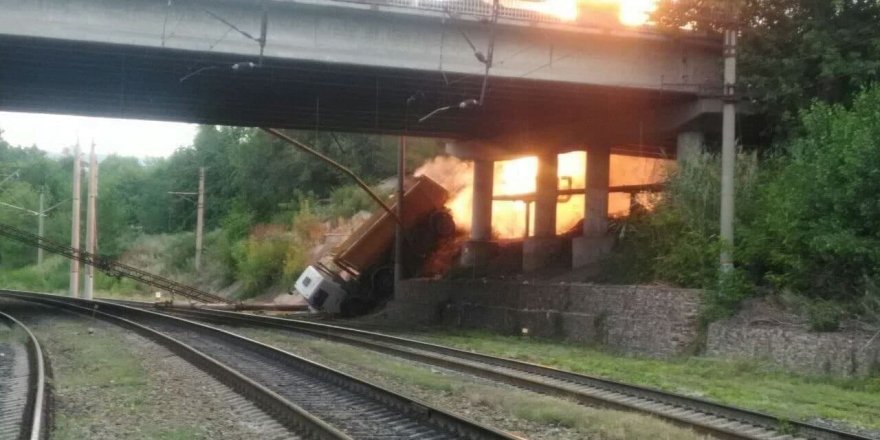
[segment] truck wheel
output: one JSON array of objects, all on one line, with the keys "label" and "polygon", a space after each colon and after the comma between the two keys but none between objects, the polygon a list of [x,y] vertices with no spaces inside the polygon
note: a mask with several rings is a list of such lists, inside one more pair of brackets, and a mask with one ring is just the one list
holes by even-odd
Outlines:
[{"label": "truck wheel", "polygon": [[432,214],[430,219],[432,231],[439,237],[448,237],[454,235],[456,230],[456,226],[454,220],[448,211],[437,211]]}]

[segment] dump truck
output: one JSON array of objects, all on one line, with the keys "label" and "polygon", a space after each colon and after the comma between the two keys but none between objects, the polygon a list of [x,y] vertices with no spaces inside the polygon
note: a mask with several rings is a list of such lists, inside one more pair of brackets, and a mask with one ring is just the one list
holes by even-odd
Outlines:
[{"label": "dump truck", "polygon": [[[396,234],[396,220],[383,208],[373,213],[370,218],[357,228],[340,244],[316,263],[307,267],[294,284],[294,290],[304,297],[313,311],[348,316],[355,316],[367,313],[380,307],[394,296],[394,245]],[[437,248],[454,239],[456,228],[453,218],[445,205],[450,195],[440,184],[425,176],[408,179],[405,183],[402,223],[404,232],[403,260],[407,274],[414,276],[422,275],[426,261]],[[396,213],[397,201],[392,199],[391,210]]]}]

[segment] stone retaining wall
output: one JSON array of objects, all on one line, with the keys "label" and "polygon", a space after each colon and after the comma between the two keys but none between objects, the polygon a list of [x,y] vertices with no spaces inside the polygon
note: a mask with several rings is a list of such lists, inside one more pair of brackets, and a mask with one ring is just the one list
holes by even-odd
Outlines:
[{"label": "stone retaining wall", "polygon": [[383,313],[391,322],[403,324],[445,324],[462,328],[487,329],[507,334],[520,334],[525,327],[531,335],[565,339],[604,346],[620,352],[666,357],[689,353],[694,349],[698,335],[699,291],[650,286],[610,286],[586,284],[530,283],[507,281],[467,280],[459,281],[407,280]]},{"label": "stone retaining wall", "polygon": [[706,356],[767,361],[784,369],[810,375],[863,376],[880,373],[880,338],[876,331],[868,331],[852,328],[834,332],[810,332],[808,325],[791,320],[782,321],[766,318],[768,306],[761,307],[747,304],[744,309],[733,318],[713,323],[709,326],[706,347]]},{"label": "stone retaining wall", "polygon": [[[445,325],[458,328],[485,329],[505,334],[519,335],[525,327],[531,335],[569,340],[606,347],[619,352],[660,357],[696,354],[701,303],[699,291],[651,286],[614,286],[561,283],[532,283],[492,280],[407,280],[379,317],[394,325]],[[808,374],[844,376],[862,376],[880,373],[880,334],[852,328],[830,333],[811,332],[801,319],[765,301],[750,301],[735,317],[711,324],[706,335],[704,356],[767,361],[787,370]]]}]

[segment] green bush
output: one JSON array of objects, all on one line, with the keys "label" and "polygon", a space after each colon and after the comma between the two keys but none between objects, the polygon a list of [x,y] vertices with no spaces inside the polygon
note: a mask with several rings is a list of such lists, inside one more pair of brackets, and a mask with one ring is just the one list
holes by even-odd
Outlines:
[{"label": "green bush", "polygon": [[256,295],[280,280],[283,273],[286,252],[291,241],[290,234],[281,227],[273,225],[258,225],[252,231],[248,238],[237,243],[233,250],[233,254],[236,261],[237,275],[242,284],[242,295],[248,297]]},{"label": "green bush", "polygon": [[[667,172],[667,188],[650,213],[638,213],[621,222],[618,228],[619,237],[618,250],[606,263],[609,272],[622,275],[622,279],[611,279],[616,282],[662,281],[683,287],[717,289],[719,284],[718,273],[721,244],[719,239],[720,161],[715,155],[704,154],[682,163]],[[757,158],[753,155],[739,154],[736,174],[738,215],[736,220],[738,229],[744,225],[749,213],[754,209],[754,195],[759,177]]]},{"label": "green bush", "polygon": [[[803,134],[774,155],[765,157],[759,163],[756,156],[739,154],[736,176],[735,256],[738,270],[724,277],[719,277],[718,258],[720,247],[718,232],[720,164],[717,157],[708,155],[681,164],[669,174],[667,189],[653,212],[626,220],[617,253],[608,260],[613,266],[609,272],[640,281],[661,281],[684,287],[701,287],[707,290],[707,316],[715,318],[725,316],[743,299],[763,291],[792,292],[817,301],[806,310],[814,328],[825,330],[836,328],[845,311],[867,315],[880,308],[871,293],[878,291],[873,280],[880,279],[880,186],[880,87],[858,95],[850,109],[837,105],[817,104],[802,114]],[[847,305],[846,310],[830,306],[835,303]]]},{"label": "green bush", "polygon": [[824,332],[839,331],[841,321],[843,317],[843,311],[838,305],[833,302],[825,300],[815,300],[808,305],[807,312],[811,329],[815,331]]},{"label": "green bush", "polygon": [[747,278],[743,271],[736,269],[728,272],[723,272],[718,274],[718,284],[713,288],[709,288],[705,289],[705,299],[702,317],[705,322],[710,322],[729,317],[737,310],[742,301],[750,297],[754,296],[755,290],[753,285]]},{"label": "green bush", "polygon": [[880,204],[876,195],[880,193],[880,87],[858,95],[851,109],[835,105],[817,104],[802,115],[804,134],[789,146],[780,166],[761,193],[760,210],[747,236],[747,263],[760,270],[760,280],[778,289],[789,289],[811,297],[852,301],[860,297],[865,288],[865,280],[880,277]]},{"label": "green bush", "polygon": [[377,209],[376,203],[363,189],[356,185],[348,185],[338,187],[332,191],[326,205],[322,207],[321,212],[325,216],[329,218],[349,218],[361,211],[373,211]]},{"label": "green bush", "polygon": [[67,290],[69,285],[69,271],[70,265],[69,260],[59,256],[48,255],[41,266],[34,265],[0,271],[0,284],[3,288],[45,292],[62,292]]},{"label": "green bush", "polygon": [[306,267],[310,262],[310,252],[313,247],[323,239],[324,230],[321,225],[320,217],[312,211],[310,202],[306,200],[301,204],[301,208],[296,214],[292,221],[291,240],[291,244],[288,248],[286,253],[283,274],[285,281],[292,282]]}]

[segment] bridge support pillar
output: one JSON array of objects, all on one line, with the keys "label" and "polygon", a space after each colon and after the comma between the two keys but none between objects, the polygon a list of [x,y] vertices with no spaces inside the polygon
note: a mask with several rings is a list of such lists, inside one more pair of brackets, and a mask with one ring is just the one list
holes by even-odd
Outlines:
[{"label": "bridge support pillar", "polygon": [[562,239],[556,236],[556,221],[558,190],[558,156],[554,153],[539,156],[536,183],[536,194],[534,214],[534,236],[525,240],[523,246],[523,271],[529,272],[555,266],[568,265],[563,257],[566,250]]},{"label": "bridge support pillar", "polygon": [[586,198],[583,236],[575,238],[572,242],[572,267],[582,267],[591,265],[599,261],[602,256],[610,251],[613,244],[613,237],[607,237],[607,229],[608,203],[610,176],[610,148],[606,146],[598,146],[589,149],[587,153],[586,182]]},{"label": "bridge support pillar", "polygon": [[694,158],[701,154],[704,150],[705,140],[703,132],[691,131],[693,132],[683,132],[678,135],[677,140],[677,147],[676,152],[677,159],[680,163]]},{"label": "bridge support pillar", "polygon": [[492,203],[494,180],[494,161],[483,159],[474,160],[473,179],[472,215],[470,239],[465,245],[462,253],[461,266],[474,269],[475,273],[480,274],[486,270],[491,251],[492,217]]}]

